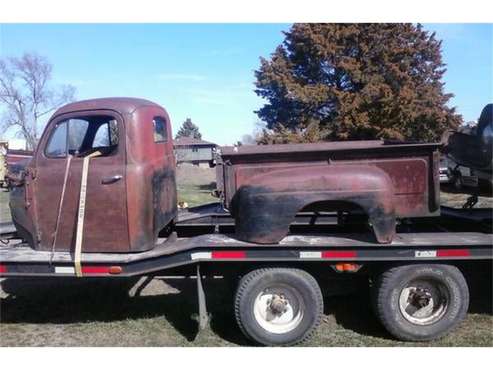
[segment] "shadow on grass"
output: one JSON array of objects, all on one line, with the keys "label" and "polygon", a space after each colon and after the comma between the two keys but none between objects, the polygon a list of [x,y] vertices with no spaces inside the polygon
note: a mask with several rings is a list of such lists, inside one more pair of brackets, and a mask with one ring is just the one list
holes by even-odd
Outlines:
[{"label": "shadow on grass", "polygon": [[[197,298],[195,290],[195,280],[187,279],[182,280],[172,279],[164,279],[169,289],[166,293],[159,292],[155,295],[130,296],[129,292],[138,280],[62,280],[46,279],[6,279],[1,282],[2,289],[8,296],[2,299],[0,305],[0,322],[5,323],[57,324],[93,322],[107,322],[130,319],[164,317],[187,341],[194,341],[198,334],[197,315]],[[371,308],[368,289],[359,287],[342,295],[338,293],[325,298],[325,314],[334,316],[337,325],[362,335],[388,339],[392,339],[375,316]],[[205,280],[208,310],[211,314],[210,326],[213,332],[226,341],[240,345],[253,345],[243,335],[235,322],[233,308],[233,295],[229,282],[219,279]],[[474,287],[471,291],[470,313],[480,313],[493,314],[491,281],[475,281]]]},{"label": "shadow on grass", "polygon": [[207,184],[203,184],[197,185],[197,188],[200,190],[211,191],[216,189],[217,187],[217,185],[215,181],[213,181]]},{"label": "shadow on grass", "polygon": [[[92,280],[82,281],[74,279],[26,279],[6,279],[1,282],[2,290],[9,295],[0,300],[0,322],[5,323],[50,324],[60,324],[94,322],[107,322],[132,319],[163,317],[188,341],[193,341],[198,334],[197,313],[198,309],[196,291],[196,281],[188,279],[166,279],[166,283],[172,291],[161,294],[142,296],[130,296],[129,292],[138,280]],[[232,308],[232,294],[224,288],[224,283],[219,284],[215,281],[206,282],[208,311],[212,313],[210,323],[211,329],[222,338],[228,341],[242,345],[248,344],[235,323]]]}]

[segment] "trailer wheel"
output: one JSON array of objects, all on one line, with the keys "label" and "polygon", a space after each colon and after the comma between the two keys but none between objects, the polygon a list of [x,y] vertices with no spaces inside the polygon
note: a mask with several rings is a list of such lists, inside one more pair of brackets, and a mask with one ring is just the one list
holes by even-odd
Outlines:
[{"label": "trailer wheel", "polygon": [[235,295],[235,314],[239,327],[246,336],[257,343],[276,346],[297,344],[308,340],[314,332],[320,323],[323,310],[323,300],[320,288],[316,280],[309,274],[303,270],[287,268],[266,268],[252,271],[241,279]]},{"label": "trailer wheel", "polygon": [[465,317],[469,303],[469,292],[466,280],[457,267],[448,265],[433,265],[410,265],[393,268],[382,274],[377,281],[374,290],[375,308],[377,315],[387,330],[396,337],[402,340],[415,341],[426,341],[436,339],[445,335],[457,326]]}]

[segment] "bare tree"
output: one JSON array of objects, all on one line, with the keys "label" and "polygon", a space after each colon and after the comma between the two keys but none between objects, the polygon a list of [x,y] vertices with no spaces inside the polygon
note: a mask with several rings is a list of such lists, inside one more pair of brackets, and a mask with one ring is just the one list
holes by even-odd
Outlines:
[{"label": "bare tree", "polygon": [[49,86],[52,70],[52,66],[45,57],[26,52],[21,58],[0,58],[0,104],[3,108],[3,123],[0,127],[2,131],[15,127],[25,139],[29,149],[35,149],[39,136],[38,130],[40,121],[44,116],[67,102],[74,101],[75,88],[70,85],[62,85],[55,88]]}]

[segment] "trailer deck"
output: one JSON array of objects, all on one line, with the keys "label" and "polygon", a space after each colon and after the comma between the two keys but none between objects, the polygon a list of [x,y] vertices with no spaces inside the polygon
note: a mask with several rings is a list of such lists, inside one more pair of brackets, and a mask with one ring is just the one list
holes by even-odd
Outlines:
[{"label": "trailer deck", "polygon": [[[402,225],[391,244],[383,245],[377,242],[371,231],[363,232],[352,225],[337,226],[337,216],[323,213],[320,220],[316,216],[301,215],[302,231],[311,226],[312,233],[292,233],[276,244],[256,244],[235,239],[233,234],[222,232],[230,227],[229,214],[208,208],[191,209],[181,226],[186,230],[182,235],[193,234],[190,230],[204,226],[215,228],[216,232],[186,237],[173,233],[166,238],[159,238],[155,248],[144,252],[124,253],[81,253],[82,276],[132,276],[158,273],[176,267],[207,262],[254,262],[258,261],[289,262],[329,262],[413,261],[466,260],[493,260],[493,232],[491,222],[491,209],[454,209],[442,206],[441,217],[430,219],[418,219],[407,225]],[[10,238],[7,244],[0,246],[0,276],[75,276],[73,252],[34,250],[20,239]],[[1,229],[2,237],[16,235],[11,226],[4,224]],[[330,233],[312,232],[321,229],[332,228]],[[293,225],[293,230],[299,230],[300,226]]]},{"label": "trailer deck", "polygon": [[[165,241],[149,251],[130,254],[104,253],[82,253],[82,272],[84,276],[132,276],[156,273],[174,267],[209,261],[234,261],[238,262],[269,261],[287,262],[294,261],[328,262],[349,261],[417,261],[452,259],[462,260],[481,259],[493,259],[493,235],[475,232],[451,233],[399,233],[391,245],[384,246],[370,240],[371,235],[366,239],[359,234],[351,234],[334,236],[312,235],[291,235],[274,245],[260,245],[239,241],[223,234],[215,234]],[[74,275],[73,254],[68,252],[35,251],[25,244],[0,247],[0,276],[61,276]]]}]

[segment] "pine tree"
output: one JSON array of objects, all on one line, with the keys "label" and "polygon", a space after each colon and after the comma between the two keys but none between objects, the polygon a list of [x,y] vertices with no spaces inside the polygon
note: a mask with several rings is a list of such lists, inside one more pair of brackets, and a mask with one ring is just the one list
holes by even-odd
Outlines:
[{"label": "pine tree", "polygon": [[177,139],[181,137],[191,137],[196,139],[200,139],[203,137],[202,136],[197,125],[194,124],[190,118],[187,118],[183,123],[176,135],[174,139]]},{"label": "pine tree", "polygon": [[438,140],[445,130],[457,127],[462,121],[462,117],[446,104],[453,95],[444,92],[442,78],[446,70],[441,57],[441,41],[436,39],[435,34],[424,30],[421,25],[405,24],[295,24],[285,35],[285,41],[272,53],[270,61],[261,57],[261,66],[256,72],[256,93],[268,101],[256,114],[268,125],[259,142],[308,142],[324,140],[369,139],[381,138],[386,139],[428,141]]}]

